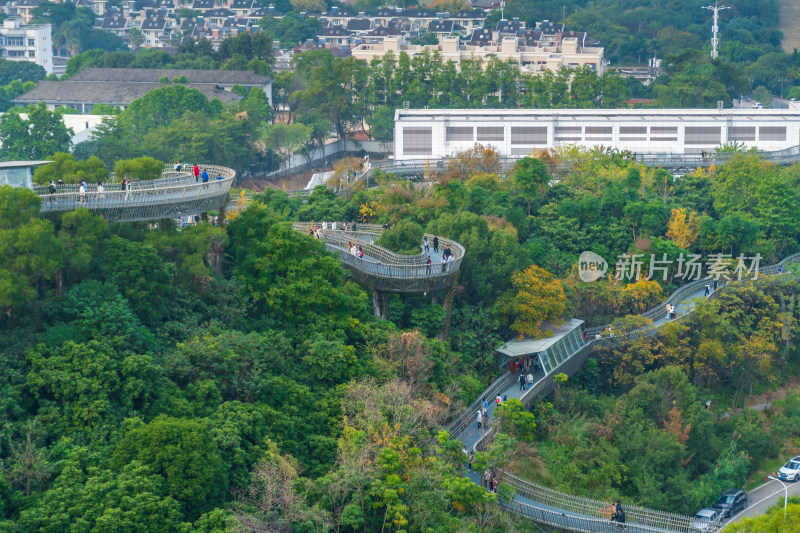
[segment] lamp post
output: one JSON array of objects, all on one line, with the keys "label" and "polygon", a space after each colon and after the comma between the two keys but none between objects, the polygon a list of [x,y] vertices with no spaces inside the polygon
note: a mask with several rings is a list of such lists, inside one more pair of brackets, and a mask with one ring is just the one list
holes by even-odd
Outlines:
[{"label": "lamp post", "polygon": [[768,478],[772,480],[777,481],[781,484],[784,490],[785,494],[784,516],[784,520],[786,516],[786,511],[788,499],[788,491],[787,487],[781,480],[774,476],[769,475]]}]

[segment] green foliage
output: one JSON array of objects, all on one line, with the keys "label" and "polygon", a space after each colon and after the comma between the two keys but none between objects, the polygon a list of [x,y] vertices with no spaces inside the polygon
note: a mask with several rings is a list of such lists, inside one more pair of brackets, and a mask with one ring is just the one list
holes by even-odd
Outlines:
[{"label": "green foliage", "polygon": [[147,156],[143,156],[135,159],[117,161],[114,168],[115,175],[121,179],[134,180],[153,180],[159,178],[164,168],[164,162]]},{"label": "green foliage", "polygon": [[[24,109],[16,108],[4,114],[0,119],[0,142],[2,146],[0,150],[0,157],[19,160],[42,160],[50,155],[60,152],[68,152],[71,145],[72,130],[66,127],[58,114],[48,111],[44,102],[37,105],[32,104]],[[28,118],[22,118],[19,113],[26,113]]]},{"label": "green foliage", "polygon": [[146,466],[155,474],[163,479],[166,495],[175,499],[189,516],[196,517],[220,504],[226,491],[227,481],[220,452],[209,431],[197,422],[166,417],[159,417],[149,423],[141,425],[128,431],[116,447],[113,458],[114,468],[123,470],[139,461]]},{"label": "green foliage", "polygon": [[174,265],[163,263],[152,247],[114,236],[106,242],[100,264],[101,272],[105,279],[115,284],[120,291],[129,301],[133,310],[144,324],[155,324],[164,317],[170,304],[170,284],[174,276]]},{"label": "green foliage", "polygon": [[37,82],[44,78],[46,74],[44,68],[33,62],[23,61],[15,61],[4,59],[0,59],[0,85],[5,86],[17,80],[23,83],[28,82]]},{"label": "green foliage", "polygon": [[74,184],[84,180],[90,183],[95,183],[99,181],[106,181],[109,174],[100,159],[95,156],[90,157],[85,161],[76,160],[72,154],[66,153],[55,153],[49,157],[52,163],[38,167],[34,172],[33,178],[35,183],[39,185],[47,185],[50,180],[56,182],[60,179],[67,184]]},{"label": "green foliage", "polygon": [[377,242],[377,244],[397,253],[405,255],[420,255],[423,235],[423,229],[420,225],[410,221],[403,220],[394,225],[393,227],[383,232]]},{"label": "green foliage", "polygon": [[233,256],[237,259],[234,274],[240,282],[252,291],[254,299],[268,317],[277,324],[304,329],[316,321],[313,327],[318,331],[320,310],[325,310],[325,321],[343,325],[366,311],[366,295],[360,290],[349,284],[344,283],[342,268],[337,258],[324,252],[322,245],[317,241],[294,231],[288,223],[281,222],[265,208],[255,204],[228,224]]},{"label": "green foliage", "polygon": [[495,413],[501,424],[502,431],[521,441],[526,442],[532,440],[536,426],[535,417],[532,413],[526,411],[524,406],[521,401],[515,398],[511,398],[501,404]]},{"label": "green foliage", "polygon": [[180,85],[175,85],[153,90],[132,102],[119,116],[120,125],[127,129],[135,135],[143,135],[160,126],[165,126],[188,111],[210,111],[212,107],[206,96],[195,89],[191,89]]}]

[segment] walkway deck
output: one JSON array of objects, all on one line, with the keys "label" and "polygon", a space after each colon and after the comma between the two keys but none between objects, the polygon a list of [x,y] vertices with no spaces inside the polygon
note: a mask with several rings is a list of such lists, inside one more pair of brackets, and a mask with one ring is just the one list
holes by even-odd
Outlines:
[{"label": "walkway deck", "polygon": [[[439,252],[434,251],[431,243],[430,254],[421,253],[417,255],[403,255],[397,254],[375,244],[383,230],[383,226],[367,224],[356,224],[356,231],[322,230],[322,224],[313,222],[294,223],[295,230],[306,234],[313,233],[313,227],[319,228],[327,249],[337,254],[345,267],[352,272],[354,279],[377,291],[423,293],[443,289],[449,286],[457,273],[465,253],[464,248],[457,242],[439,237]],[[446,264],[442,264],[442,252],[448,245],[451,249],[454,258]],[[349,253],[349,243],[361,247],[365,257],[360,258]],[[430,266],[425,263],[428,254],[433,262]],[[427,235],[428,239],[432,243],[434,235]]]},{"label": "walkway deck", "polygon": [[191,173],[177,173],[171,170],[163,172],[162,178],[151,181],[132,181],[130,190],[122,191],[119,184],[107,184],[102,194],[97,192],[96,185],[88,185],[82,202],[77,185],[61,185],[57,193],[51,195],[44,186],[34,189],[42,199],[41,214],[47,217],[82,207],[102,215],[110,222],[126,222],[155,220],[181,217],[211,211],[219,211],[223,206],[235,176],[235,171],[227,167],[213,166],[204,166],[211,178],[208,183],[197,182]]},{"label": "walkway deck", "polygon": [[[616,525],[602,518],[603,503],[547,489],[514,477],[503,471],[502,480],[514,486],[517,492],[508,509],[537,522],[572,531],[616,531]],[[488,402],[488,411],[491,423],[495,420],[495,396],[519,399],[528,406],[538,394],[550,386],[551,375],[558,372],[557,368],[548,376],[542,372],[536,373],[534,384],[521,392],[517,375],[507,371],[492,383],[477,400],[448,427],[452,437],[461,440],[469,452],[485,450],[493,437],[494,429],[477,429],[477,410],[485,398]],[[699,280],[679,288],[662,303],[642,315],[654,321],[646,328],[627,333],[631,336],[654,333],[667,322],[665,307],[667,303],[674,305],[678,321],[691,314],[699,301],[707,298],[705,291],[706,280]],[[625,505],[628,522],[625,529],[629,532],[688,532],[691,517]],[[604,335],[611,326],[607,325],[586,329],[591,335],[589,342],[575,353],[593,349],[608,342],[623,342],[626,335],[617,335],[614,339]],[[759,275],[777,275],[784,271],[786,265],[800,260],[800,254],[794,254],[773,265],[759,269]],[[468,477],[480,485],[481,479],[473,473],[469,473]],[[706,532],[713,533],[722,527],[711,526]],[[718,286],[717,292],[725,287]]]}]

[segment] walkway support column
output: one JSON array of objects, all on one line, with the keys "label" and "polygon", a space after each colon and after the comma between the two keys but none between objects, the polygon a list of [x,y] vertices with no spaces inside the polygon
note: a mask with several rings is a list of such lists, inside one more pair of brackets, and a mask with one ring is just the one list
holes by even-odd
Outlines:
[{"label": "walkway support column", "polygon": [[381,319],[381,311],[379,303],[378,291],[373,288],[372,291],[372,296],[373,308],[374,316]]}]

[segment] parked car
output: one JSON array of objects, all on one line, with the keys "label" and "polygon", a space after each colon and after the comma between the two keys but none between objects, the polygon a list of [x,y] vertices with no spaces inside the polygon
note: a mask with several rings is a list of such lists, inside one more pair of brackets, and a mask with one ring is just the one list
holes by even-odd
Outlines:
[{"label": "parked car", "polygon": [[722,523],[723,516],[724,512],[722,510],[710,508],[704,508],[697,512],[690,522],[689,526],[691,531],[696,532],[707,532],[712,525],[718,525]]},{"label": "parked car", "polygon": [[788,461],[785,465],[780,468],[777,473],[777,477],[783,481],[796,481],[800,480],[800,456],[797,456]]},{"label": "parked car", "polygon": [[738,489],[729,489],[723,493],[713,505],[712,507],[723,511],[724,517],[729,517],[734,515],[748,506],[748,498],[744,490]]}]

